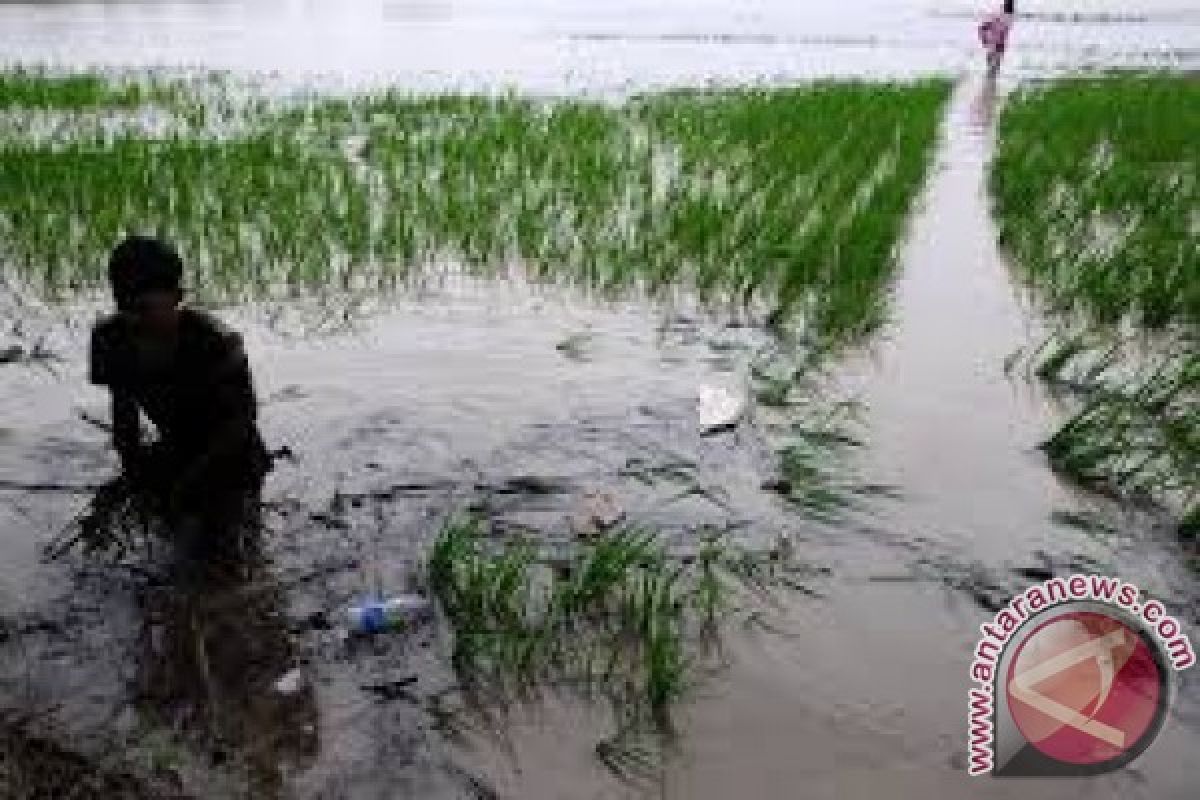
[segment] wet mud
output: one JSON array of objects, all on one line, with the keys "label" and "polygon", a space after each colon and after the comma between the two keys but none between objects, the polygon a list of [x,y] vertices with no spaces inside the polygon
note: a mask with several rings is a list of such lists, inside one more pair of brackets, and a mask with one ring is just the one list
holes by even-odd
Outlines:
[{"label": "wet mud", "polygon": [[664,318],[638,303],[606,305],[556,291],[535,293],[469,280],[466,285],[354,321],[349,332],[291,340],[288,321],[250,311],[232,313],[251,340],[265,435],[274,446],[287,447],[264,491],[264,562],[244,584],[215,584],[182,598],[158,552],[136,553],[113,566],[73,556],[50,564],[39,563],[39,548],[69,523],[116,466],[107,448],[102,394],[84,386],[77,355],[54,377],[26,365],[5,375],[7,404],[41,407],[8,435],[2,457],[5,565],[2,582],[10,632],[1,646],[3,708],[44,710],[41,722],[57,739],[98,761],[115,748],[130,769],[165,769],[190,796],[397,796],[458,796],[470,782],[441,730],[464,704],[446,660],[448,634],[438,624],[418,633],[358,642],[345,634],[345,610],[368,596],[422,589],[426,546],[451,514],[467,509],[487,518],[492,536],[536,535],[549,551],[573,547],[571,521],[590,492],[614,497],[625,520],[656,530],[681,552],[694,548],[699,528],[764,540],[806,526],[777,494],[762,489],[776,474],[770,413],[716,433],[702,431],[696,407],[699,387],[748,392],[748,362],[770,344],[765,332],[679,313]]},{"label": "wet mud", "polygon": [[657,779],[635,789],[621,789],[582,764],[590,729],[580,708],[527,709],[509,731],[515,756],[484,758],[484,770],[508,796],[651,796],[701,798],[793,796],[814,797],[1190,797],[1196,773],[1186,761],[1200,739],[1200,698],[1194,676],[1184,672],[1172,716],[1152,749],[1124,771],[1085,781],[983,781],[966,777],[964,686],[980,624],[1031,583],[1081,572],[1120,575],[1168,602],[1192,626],[1200,619],[1196,577],[1169,525],[1150,514],[1124,509],[1064,485],[1048,470],[1036,444],[1053,425],[1056,409],[1037,386],[1005,377],[1004,356],[1042,334],[996,247],[983,183],[994,105],[1005,89],[976,80],[961,84],[947,115],[939,158],[905,244],[890,323],[872,345],[844,359],[837,376],[841,392],[862,399],[868,443],[855,457],[861,478],[894,491],[831,530],[805,530],[798,552],[829,570],[817,596],[794,596],[769,629],[732,629],[724,640],[729,668],[687,705],[679,748]]},{"label": "wet mud", "polygon": [[[96,303],[49,310],[11,284],[0,291],[0,559],[0,780],[31,796],[134,797],[673,797],[1194,797],[1200,728],[1200,686],[1185,672],[1162,737],[1130,768],[1091,781],[1008,783],[967,779],[964,735],[968,664],[980,622],[1028,584],[1080,570],[1117,574],[1161,598],[1191,631],[1200,623],[1200,592],[1182,547],[1151,513],[1119,508],[1059,483],[1035,448],[1057,419],[1053,404],[1032,385],[1004,378],[1003,360],[1041,332],[996,246],[983,184],[991,118],[1005,88],[962,82],[947,116],[937,163],[907,236],[887,327],[865,347],[842,358],[823,396],[860,400],[862,446],[837,455],[829,467],[864,492],[837,514],[817,519],[790,501],[776,451],[796,409],[754,404],[734,429],[704,436],[696,415],[700,387],[720,387],[754,399],[750,365],[778,346],[765,331],[698,312],[584,297],[567,291],[459,281],[388,302],[325,297],[314,304],[224,311],[247,335],[270,446],[287,449],[265,489],[262,557],[184,592],[157,551],[106,565],[74,556],[43,564],[41,546],[63,530],[116,468],[106,440],[104,396],[84,383],[82,355]],[[572,547],[570,519],[590,492],[614,496],[628,520],[657,529],[684,553],[700,530],[721,530],[768,548],[784,537],[809,569],[806,585],[760,622],[724,632],[721,667],[699,684],[679,712],[679,734],[661,764],[622,780],[597,750],[611,723],[602,710],[553,693],[503,709],[472,710],[448,664],[449,632],[437,621],[407,633],[360,640],[345,634],[344,610],[371,594],[425,590],[422,557],[445,519],[465,508],[487,517],[493,535],[535,535],[549,547]],[[616,5],[618,19],[562,10],[552,25],[520,15],[498,34],[475,5],[371,4],[383,17],[351,16],[325,32],[294,9],[264,42],[247,38],[265,4],[180,4],[163,39],[138,58],[242,69],[279,69],[296,79],[329,72],[420,87],[503,83],[551,91],[820,75],[958,70],[977,61],[968,10],[928,13],[884,2],[867,15],[765,8],[734,20],[716,4],[702,6],[700,30],[648,32],[644,18]],[[1085,15],[1034,7],[1019,22],[1007,75],[1026,76],[1089,65],[1195,66],[1200,19],[1154,3]],[[145,21],[137,4],[47,4],[35,14],[13,3],[0,5],[0,59],[132,65],[111,43]],[[419,47],[380,43],[420,13]],[[213,31],[230,33],[213,52]]]}]

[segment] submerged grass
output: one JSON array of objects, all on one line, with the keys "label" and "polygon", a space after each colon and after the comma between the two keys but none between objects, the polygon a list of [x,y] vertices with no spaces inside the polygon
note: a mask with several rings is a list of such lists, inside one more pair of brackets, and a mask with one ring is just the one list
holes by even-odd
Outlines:
[{"label": "submerged grass", "polygon": [[182,82],[129,77],[119,78],[99,72],[75,72],[53,71],[45,68],[18,66],[8,70],[0,69],[0,110],[23,109],[77,111],[88,109],[133,109],[149,105],[172,106],[182,102],[186,93]]},{"label": "submerged grass", "polygon": [[1163,328],[1174,323],[1200,323],[1200,86],[1194,77],[1163,74],[1065,80],[1020,91],[1007,104],[999,121],[999,144],[990,176],[1003,244],[1011,250],[1024,272],[1058,310],[1083,310],[1101,322],[1115,323],[1128,318],[1148,328]]},{"label": "submerged grass", "polygon": [[[450,259],[483,271],[519,263],[536,277],[603,289],[694,290],[712,302],[769,302],[779,318],[800,319],[816,330],[852,334],[878,323],[884,287],[903,220],[927,169],[948,81],[907,84],[822,84],[793,88],[678,92],[633,97],[618,105],[574,99],[540,100],[510,94],[413,96],[395,90],[349,97],[293,97],[282,111],[251,103],[236,128],[204,123],[211,103],[185,93],[170,99],[173,110],[197,122],[161,136],[129,129],[36,137],[0,136],[0,182],[15,190],[0,195],[0,256],[45,290],[98,283],[106,251],[125,231],[155,231],[175,239],[198,274],[195,289],[216,299],[328,286],[373,288],[401,282],[412,270]],[[2,105],[32,111],[50,105],[67,113],[140,104],[138,89],[112,87],[93,75],[50,76],[17,71],[2,74]]]},{"label": "submerged grass", "polygon": [[448,523],[433,546],[428,565],[429,581],[454,631],[453,663],[464,684],[488,702],[499,702],[546,685],[574,690],[583,697],[608,701],[619,729],[596,749],[599,757],[619,772],[642,760],[651,737],[672,733],[671,708],[697,683],[701,671],[697,651],[716,636],[719,623],[754,594],[757,598],[786,582],[787,564],[743,551],[718,535],[708,536],[692,558],[672,558],[654,533],[632,529],[618,530],[592,543],[581,544],[566,562],[541,560],[530,542],[488,540],[478,519],[463,516]]},{"label": "submerged grass", "polygon": [[1193,338],[1181,337],[1148,351],[1137,341],[1128,341],[1111,331],[1054,335],[1026,360],[1037,377],[1074,398],[1077,405],[1067,420],[1042,446],[1054,466],[1087,486],[1128,499],[1166,503],[1180,518],[1180,534],[1191,536],[1188,520],[1200,513],[1200,354]]},{"label": "submerged grass", "polygon": [[1059,330],[1026,361],[1033,375],[1069,391],[1076,403],[1070,419],[1043,445],[1054,466],[1085,484],[1127,497],[1165,502],[1181,517],[1180,532],[1188,533],[1200,511],[1200,192],[1200,85],[1189,75],[1139,74],[1067,80],[1026,88],[1009,101],[1000,119],[998,149],[990,175],[1002,243],[1012,252],[1023,274],[1047,301]]}]

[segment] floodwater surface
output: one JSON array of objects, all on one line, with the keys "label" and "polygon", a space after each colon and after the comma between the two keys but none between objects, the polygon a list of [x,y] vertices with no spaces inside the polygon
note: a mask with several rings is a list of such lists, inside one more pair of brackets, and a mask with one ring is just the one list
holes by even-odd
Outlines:
[{"label": "floodwater surface", "polygon": [[[1116,574],[1159,596],[1195,635],[1200,596],[1177,543],[1153,518],[1077,494],[1053,476],[1035,447],[1059,413],[1034,386],[1004,377],[1005,356],[1038,338],[1037,315],[1014,286],[995,241],[983,185],[997,89],[966,77],[949,107],[937,159],[901,253],[888,326],[838,363],[827,393],[860,399],[862,448],[839,464],[863,482],[892,488],[831,522],[809,518],[763,486],[775,478],[778,410],[753,406],[735,430],[702,436],[695,404],[704,386],[749,394],[749,363],[777,346],[766,332],[692,310],[456,276],[390,300],[345,297],[221,312],[247,333],[268,440],[291,450],[267,482],[265,560],[237,582],[196,597],[172,591],[154,560],[113,569],[74,559],[43,565],[38,548],[66,525],[116,465],[106,443],[104,395],[84,383],[83,352],[94,303],[50,310],[5,288],[0,308],[36,333],[53,357],[0,368],[0,719],[21,708],[72,751],[194,797],[394,798],[799,797],[1193,798],[1200,733],[1200,688],[1187,672],[1162,736],[1132,767],[1097,779],[1044,782],[967,779],[965,750],[968,667],[980,623],[1033,580],[1082,570]],[[423,86],[512,84],[545,91],[958,70],[975,64],[974,5],[867,0],[839,3],[231,3],[0,3],[0,60],[123,66],[201,66]],[[512,709],[501,725],[448,734],[445,719],[462,703],[445,662],[446,634],[438,625],[370,642],[349,641],[340,630],[345,608],[368,594],[418,587],[423,550],[449,513],[468,507],[488,516],[497,532],[526,532],[568,546],[568,519],[588,491],[611,492],[628,516],[684,546],[706,527],[767,544],[786,533],[812,580],[771,614],[771,630],[732,628],[724,640],[727,664],[678,709],[679,738],[658,771],[636,783],[621,782],[594,757],[611,721],[562,697]],[[1023,3],[1007,78],[1093,64],[1195,65],[1200,19],[1195,11],[1159,2],[1063,4]]]},{"label": "floodwater surface", "polygon": [[[975,79],[960,85],[948,113],[936,166],[913,223],[894,290],[892,321],[874,345],[846,359],[839,372],[842,393],[864,401],[868,445],[860,456],[864,480],[894,487],[899,498],[872,504],[870,511],[832,530],[808,527],[799,533],[801,555],[831,573],[817,584],[821,598],[801,597],[781,615],[783,634],[733,631],[726,643],[731,664],[685,708],[679,751],[654,791],[670,798],[805,797],[1187,798],[1193,796],[1196,774],[1189,755],[1200,743],[1200,698],[1194,678],[1185,673],[1173,715],[1151,750],[1125,771],[1084,781],[996,781],[967,777],[965,740],[966,678],[981,624],[1013,596],[1044,577],[1084,572],[1118,575],[1165,599],[1194,626],[1198,620],[1197,583],[1170,531],[1157,529],[1155,520],[1073,492],[1049,471],[1036,445],[1054,425],[1054,408],[1034,385],[1006,377],[1002,363],[1016,347],[1038,341],[1038,330],[996,247],[984,184],[996,87]],[[590,730],[577,710],[536,708],[515,729],[517,758],[488,763],[506,797],[625,797],[585,768]],[[1062,523],[1066,519],[1092,519],[1107,530],[1098,533]]]},{"label": "floodwater surface", "polygon": [[[585,0],[357,0],[330,4],[313,0],[206,0],[4,3],[0,1],[0,60],[74,65],[199,67],[276,73],[295,80],[321,75],[349,84],[392,82],[415,88],[515,86],[532,91],[610,91],[633,87],[792,80],[833,75],[879,77],[959,71],[978,62],[973,19],[991,6],[956,0],[855,0],[819,2],[691,0],[592,2]],[[1022,16],[1014,34],[1009,68],[1025,73],[1112,66],[1195,68],[1200,54],[1200,11],[1183,0],[1097,0],[1071,3],[1031,0],[1020,4]]]}]

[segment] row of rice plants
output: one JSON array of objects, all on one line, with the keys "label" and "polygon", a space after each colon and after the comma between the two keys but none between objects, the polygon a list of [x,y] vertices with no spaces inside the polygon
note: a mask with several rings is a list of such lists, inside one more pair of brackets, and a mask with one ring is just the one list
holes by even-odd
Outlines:
[{"label": "row of rice plants", "polygon": [[[878,321],[895,242],[928,164],[948,83],[930,81],[916,84],[824,84],[795,88],[681,92],[636,97],[617,105],[574,99],[544,101],[516,96],[414,96],[396,91],[341,97],[304,96],[280,113],[243,101],[239,133],[200,124],[162,136],[124,134],[0,143],[0,179],[8,189],[0,199],[0,256],[46,290],[98,283],[107,248],[126,231],[156,231],[175,239],[196,271],[195,288],[222,299],[302,287],[391,285],[415,269],[452,258],[482,271],[518,261],[535,276],[605,289],[694,290],[711,300],[770,304],[779,318],[800,318],[815,330],[838,334],[863,330]],[[15,86],[6,104],[23,103],[21,85],[45,80],[10,73],[0,87]]]},{"label": "row of rice plants", "polygon": [[1009,102],[1000,119],[998,151],[990,175],[1002,243],[1012,251],[1021,273],[1046,301],[1059,330],[1028,362],[1040,378],[1068,390],[1074,401],[1070,418],[1043,446],[1054,467],[1085,484],[1130,499],[1150,500],[1164,505],[1180,519],[1180,532],[1194,536],[1200,509],[1200,330],[1200,87],[1191,77],[1151,74],[1067,80],[1023,89]]}]

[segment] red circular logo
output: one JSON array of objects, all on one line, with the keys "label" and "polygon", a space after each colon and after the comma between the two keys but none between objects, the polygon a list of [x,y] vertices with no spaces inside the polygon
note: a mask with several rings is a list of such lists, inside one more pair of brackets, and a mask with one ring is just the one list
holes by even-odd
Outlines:
[{"label": "red circular logo", "polygon": [[1078,611],[1062,614],[1040,625],[1023,640],[1010,663],[1005,686],[1011,717],[1027,742],[1045,755],[1057,761],[1075,765],[1096,765],[1141,753],[1157,734],[1165,707],[1165,675],[1149,644],[1138,631],[1116,618],[1100,612]]}]

